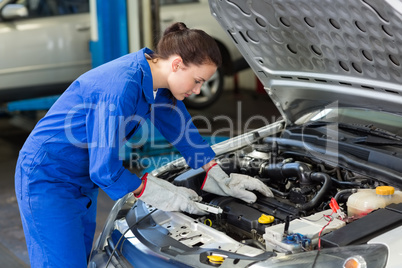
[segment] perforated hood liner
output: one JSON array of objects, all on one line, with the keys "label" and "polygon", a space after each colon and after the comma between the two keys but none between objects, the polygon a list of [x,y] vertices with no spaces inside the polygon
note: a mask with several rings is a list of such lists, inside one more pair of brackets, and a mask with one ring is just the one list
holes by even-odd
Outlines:
[{"label": "perforated hood liner", "polygon": [[221,25],[232,37],[237,46],[285,118],[291,122],[307,112],[326,107],[362,107],[388,111],[402,114],[402,0],[314,0],[209,0],[211,11]]}]

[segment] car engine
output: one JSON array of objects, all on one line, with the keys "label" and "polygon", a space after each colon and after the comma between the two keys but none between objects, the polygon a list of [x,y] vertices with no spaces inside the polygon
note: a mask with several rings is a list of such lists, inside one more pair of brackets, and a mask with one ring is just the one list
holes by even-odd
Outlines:
[{"label": "car engine", "polygon": [[[170,171],[158,176],[172,182],[176,185],[191,188],[203,197],[203,201],[213,207],[219,207],[223,213],[216,214],[212,213],[199,220],[211,227],[226,234],[235,240],[244,244],[264,250],[272,250],[284,253],[306,251],[324,247],[331,247],[365,243],[371,238],[391,228],[401,224],[400,214],[386,223],[380,219],[394,213],[387,207],[393,202],[376,206],[376,186],[386,186],[386,183],[365,174],[346,167],[346,162],[340,161],[334,166],[333,161],[325,160],[305,151],[290,139],[282,138],[264,138],[259,142],[221,156],[216,159],[227,174],[238,173],[252,176],[261,180],[273,191],[275,197],[266,197],[256,193],[258,198],[255,203],[249,204],[232,197],[219,196],[204,192],[200,188],[206,174],[202,169],[195,170],[189,169]],[[351,196],[355,195],[361,191],[375,194],[362,197],[356,196],[354,204],[350,203]],[[395,203],[402,202],[402,193],[396,190],[393,195]],[[401,205],[391,204],[398,213],[402,210]]]}]

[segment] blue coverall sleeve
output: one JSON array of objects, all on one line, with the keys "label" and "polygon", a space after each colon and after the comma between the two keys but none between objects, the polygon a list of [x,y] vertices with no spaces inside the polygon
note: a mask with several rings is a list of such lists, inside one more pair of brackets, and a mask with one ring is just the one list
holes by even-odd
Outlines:
[{"label": "blue coverall sleeve", "polygon": [[[171,144],[177,148],[186,161],[189,166],[194,169],[201,167],[215,158],[215,153],[207,142],[203,139],[198,130],[193,123],[191,117],[182,101],[177,101],[177,105],[173,105],[159,102],[153,105],[152,122],[159,131]],[[160,98],[167,98],[163,96],[157,96]]]},{"label": "blue coverall sleeve", "polygon": [[141,183],[140,178],[123,167],[123,160],[119,155],[119,148],[125,144],[127,132],[133,129],[138,122],[132,117],[128,116],[130,108],[132,108],[132,104],[127,103],[119,96],[104,94],[91,96],[91,99],[86,100],[87,113],[86,124],[87,140],[89,156],[89,171],[91,180],[101,188],[114,200],[121,198],[129,192],[133,191],[139,187]]}]

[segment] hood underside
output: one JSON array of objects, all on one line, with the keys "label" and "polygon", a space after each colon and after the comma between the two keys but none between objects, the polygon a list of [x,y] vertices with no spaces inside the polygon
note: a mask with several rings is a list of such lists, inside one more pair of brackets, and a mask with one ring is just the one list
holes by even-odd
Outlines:
[{"label": "hood underside", "polygon": [[334,107],[358,107],[387,111],[402,114],[402,0],[386,0],[382,1],[370,0],[315,0],[209,0],[212,14],[233,39],[239,50],[247,61],[286,120],[291,123],[304,114],[319,109]]}]

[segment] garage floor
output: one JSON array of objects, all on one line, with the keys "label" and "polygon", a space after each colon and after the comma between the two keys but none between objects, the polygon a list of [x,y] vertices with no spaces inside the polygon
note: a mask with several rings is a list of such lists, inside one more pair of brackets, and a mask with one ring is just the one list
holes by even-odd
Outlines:
[{"label": "garage floor", "polygon": [[[29,259],[26,247],[16,199],[14,191],[14,170],[19,150],[23,144],[29,133],[30,123],[23,123],[25,130],[12,124],[11,118],[4,115],[0,115],[0,253],[1,267],[29,267]],[[246,123],[249,124],[248,129],[261,127],[263,123],[262,117],[271,123],[278,118],[278,112],[266,94],[257,93],[249,90],[241,90],[237,93],[227,89],[217,103],[207,109],[199,110],[189,110],[193,117],[197,115],[201,115],[209,119],[212,127],[212,131],[223,128],[227,130],[227,134],[220,132],[219,135],[225,135],[230,136],[239,134],[245,131],[243,128]],[[98,209],[96,237],[102,229],[105,220],[114,202],[102,191],[100,191],[98,202]],[[231,118],[234,123],[233,131],[230,134],[229,126],[225,120],[217,120],[216,115],[223,115],[227,118]],[[201,120],[194,122],[200,128],[205,128]],[[249,120],[253,115],[260,115],[259,119]],[[203,135],[208,134],[204,132]]]}]

